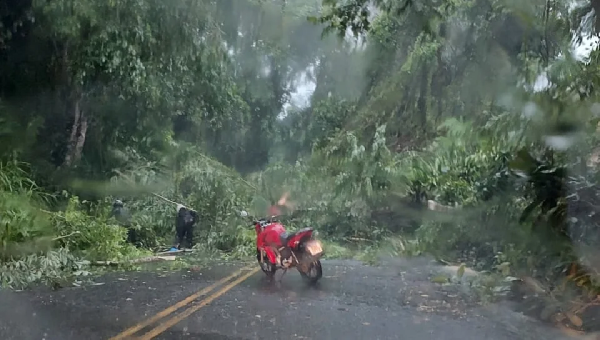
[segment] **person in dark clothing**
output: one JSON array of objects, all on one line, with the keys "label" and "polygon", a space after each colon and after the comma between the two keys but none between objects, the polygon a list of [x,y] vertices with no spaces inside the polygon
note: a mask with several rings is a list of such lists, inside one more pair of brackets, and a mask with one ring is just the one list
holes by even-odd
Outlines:
[{"label": "person in dark clothing", "polygon": [[132,227],[131,222],[131,216],[127,208],[124,207],[124,203],[120,200],[114,200],[112,208],[109,218],[114,217],[119,224],[127,229],[128,233],[127,234],[127,242],[134,244],[138,243],[137,240],[136,230]]},{"label": "person in dark clothing", "polygon": [[178,204],[177,206],[176,229],[176,245],[173,247],[180,250],[185,239],[186,244],[187,248],[193,248],[193,231],[194,225],[198,220],[198,216],[196,212],[183,206]]}]

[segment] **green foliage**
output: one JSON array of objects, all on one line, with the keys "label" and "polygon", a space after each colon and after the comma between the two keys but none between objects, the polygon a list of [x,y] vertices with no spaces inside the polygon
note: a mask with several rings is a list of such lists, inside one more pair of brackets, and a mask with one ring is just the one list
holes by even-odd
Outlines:
[{"label": "green foliage", "polygon": [[185,178],[190,180],[187,185],[191,186],[191,192],[188,197],[183,199],[200,212],[200,222],[197,228],[200,238],[206,246],[225,251],[231,251],[241,247],[247,246],[252,243],[251,230],[244,225],[244,221],[239,216],[239,211],[246,209],[249,205],[254,193],[253,187],[237,175],[223,171],[222,165],[206,157],[201,156],[185,164],[182,168]]},{"label": "green foliage", "polygon": [[3,212],[1,217],[2,227],[0,237],[2,241],[1,256],[2,273],[0,277],[0,281],[3,286],[22,288],[32,283],[39,282],[58,284],[68,278],[86,274],[85,265],[80,259],[95,260],[119,260],[141,253],[132,246],[125,243],[125,229],[119,226],[107,224],[104,218],[105,214],[93,216],[88,213],[90,207],[84,207],[76,197],[71,197],[64,212],[53,213],[45,209],[51,201],[29,177],[24,165],[9,161],[0,167],[0,203]]},{"label": "green foliage", "polygon": [[0,286],[14,288],[22,289],[27,287],[33,283],[40,283],[49,284],[58,287],[67,280],[71,278],[89,275],[86,264],[76,259],[67,249],[61,248],[55,251],[50,251],[42,255],[29,255],[21,259],[14,261],[0,264]]},{"label": "green foliage", "polygon": [[[336,139],[321,150],[316,149],[308,162],[298,161],[294,165],[274,164],[260,173],[252,175],[250,179],[269,201],[268,205],[273,203],[285,192],[289,192],[295,206],[290,228],[312,226],[331,238],[343,239],[349,237],[381,238],[384,234],[381,227],[372,221],[371,216],[383,196],[392,192],[399,183],[399,177],[394,172],[394,160],[385,143],[385,126],[380,126],[373,136],[372,144],[369,149],[359,143],[358,138],[351,133],[347,133],[344,139]],[[266,209],[265,203],[260,209]]]},{"label": "green foliage", "polygon": [[510,156],[510,152],[518,145],[519,141],[516,131],[509,131],[505,133],[498,133],[499,117],[483,128],[476,129],[472,123],[462,122],[456,119],[450,119],[439,126],[441,136],[437,137],[427,149],[420,153],[409,152],[406,158],[402,161],[407,168],[404,172],[410,184],[410,194],[416,200],[422,200],[425,196],[445,204],[452,204],[468,205],[481,200],[488,200],[506,184],[507,170],[507,162]]},{"label": "green foliage", "polygon": [[35,248],[36,244],[30,244],[34,240],[53,235],[49,219],[38,209],[47,197],[28,176],[24,169],[25,165],[12,161],[0,164],[0,208],[2,212],[0,223],[1,258],[7,258],[24,255],[31,251],[30,247]]},{"label": "green foliage", "polygon": [[126,229],[123,227],[106,223],[106,213],[95,217],[85,213],[77,197],[71,197],[64,212],[58,213],[53,217],[56,234],[62,237],[59,241],[62,247],[70,250],[74,254],[90,260],[117,261],[121,260],[128,255],[135,254],[135,248],[131,245],[125,243],[126,235]]},{"label": "green foliage", "polygon": [[[186,205],[197,211],[200,219],[195,229],[195,242],[201,247],[229,252],[238,251],[251,244],[251,229],[245,227],[245,222],[239,217],[239,211],[248,209],[256,191],[254,187],[235,172],[214,159],[202,154],[197,147],[182,144],[172,148],[172,154],[162,167],[153,167],[133,166],[113,178],[114,187],[127,186],[131,189],[127,195],[117,197],[127,197],[126,206],[132,214],[132,223],[142,244],[146,247],[159,248],[170,246],[173,241],[175,229],[176,206],[151,194],[155,193]],[[168,170],[171,166],[175,171]]]}]

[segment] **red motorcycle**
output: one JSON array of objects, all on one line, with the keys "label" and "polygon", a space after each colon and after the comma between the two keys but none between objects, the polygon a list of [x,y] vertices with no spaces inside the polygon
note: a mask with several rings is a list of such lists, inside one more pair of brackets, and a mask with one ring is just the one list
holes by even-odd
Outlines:
[{"label": "red motorcycle", "polygon": [[[322,243],[314,238],[313,228],[305,228],[290,234],[286,230],[282,223],[275,220],[273,216],[269,219],[264,218],[251,222],[255,229],[257,237],[257,259],[262,270],[269,278],[273,278],[278,269],[283,269],[285,273],[289,269],[294,267],[298,270],[302,277],[311,283],[316,283],[322,276],[322,268],[320,260],[323,254]],[[248,216],[247,212],[243,211],[241,216]]]}]

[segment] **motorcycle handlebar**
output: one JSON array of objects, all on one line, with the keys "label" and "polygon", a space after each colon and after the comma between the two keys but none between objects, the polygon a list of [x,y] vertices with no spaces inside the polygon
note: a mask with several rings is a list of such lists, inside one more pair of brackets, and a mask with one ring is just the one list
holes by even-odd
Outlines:
[{"label": "motorcycle handlebar", "polygon": [[251,225],[249,226],[254,226],[262,220],[268,223],[274,222],[277,216],[272,216],[269,218],[255,219],[253,219]]},{"label": "motorcycle handlebar", "polygon": [[252,219],[251,227],[252,226],[253,226],[260,222],[262,220],[264,220],[268,222],[272,222],[279,216],[277,215],[273,215],[268,218],[265,218],[257,219],[253,216],[250,216],[248,212],[244,211],[241,211],[240,214],[243,217],[248,217]]}]

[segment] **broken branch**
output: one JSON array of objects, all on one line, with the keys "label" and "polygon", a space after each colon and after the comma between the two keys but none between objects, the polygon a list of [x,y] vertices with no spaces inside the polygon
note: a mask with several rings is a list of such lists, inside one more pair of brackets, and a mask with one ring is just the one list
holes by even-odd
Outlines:
[{"label": "broken branch", "polygon": [[56,237],[51,240],[55,241],[69,237],[77,234],[81,234],[81,232],[80,231],[76,231],[74,232],[73,232],[69,234],[61,236]]},{"label": "broken branch", "polygon": [[116,266],[126,264],[137,264],[154,262],[161,261],[173,261],[177,258],[174,256],[150,256],[146,257],[140,258],[123,262],[115,261],[95,261],[91,263],[92,265],[103,266]]},{"label": "broken branch", "polygon": [[[182,206],[189,210],[196,211],[192,209],[187,207],[186,205],[170,200],[163,196],[156,193],[152,192],[152,195],[161,199],[169,203]],[[114,171],[120,176],[132,184],[135,184],[135,181],[130,178],[130,177],[115,169]]]}]

